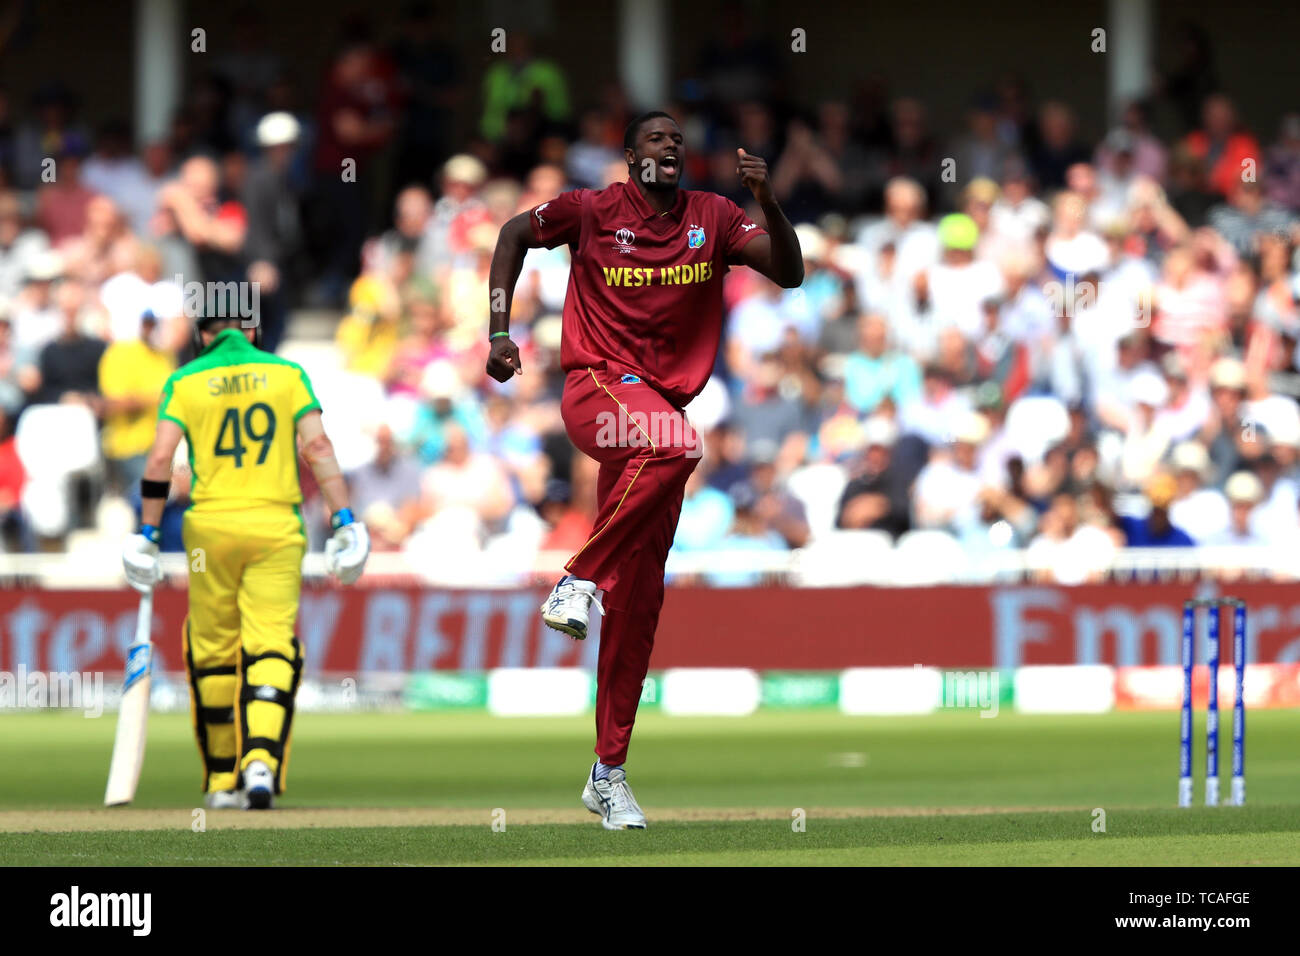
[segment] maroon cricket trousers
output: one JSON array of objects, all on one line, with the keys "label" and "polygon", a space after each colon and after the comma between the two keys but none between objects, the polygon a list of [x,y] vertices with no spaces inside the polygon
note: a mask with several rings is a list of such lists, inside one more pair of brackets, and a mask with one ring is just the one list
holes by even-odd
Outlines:
[{"label": "maroon cricket trousers", "polygon": [[602,764],[624,764],[664,597],[664,567],[680,515],[686,481],[698,463],[702,445],[680,409],[634,375],[586,368],[568,372],[562,400],[562,416],[573,445],[600,463],[597,486],[597,514],[590,539],[565,566],[577,578],[592,581],[605,592],[597,670],[596,753]]}]

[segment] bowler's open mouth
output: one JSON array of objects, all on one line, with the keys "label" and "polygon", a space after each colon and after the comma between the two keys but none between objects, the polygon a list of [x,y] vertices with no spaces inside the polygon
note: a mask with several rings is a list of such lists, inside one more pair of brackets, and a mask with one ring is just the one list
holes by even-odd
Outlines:
[{"label": "bowler's open mouth", "polygon": [[667,156],[659,161],[660,170],[667,175],[674,175],[678,170],[678,158],[674,156]]}]

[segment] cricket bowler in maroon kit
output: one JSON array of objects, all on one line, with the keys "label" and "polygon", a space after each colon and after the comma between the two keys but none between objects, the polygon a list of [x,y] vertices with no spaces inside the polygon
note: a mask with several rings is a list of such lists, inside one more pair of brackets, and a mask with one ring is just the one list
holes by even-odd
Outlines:
[{"label": "cricket bowler in maroon kit", "polygon": [[773,196],[765,161],[737,149],[737,173],[763,209],[768,229],[760,228],[734,203],[720,195],[678,188],[685,155],[681,131],[671,116],[654,111],[632,121],[624,138],[629,180],[602,190],[577,189],[512,218],[501,230],[490,272],[492,303],[488,373],[501,383],[522,372],[518,350],[508,333],[511,299],[527,248],[568,245],[573,258],[563,314],[561,364],[566,373],[561,413],[573,445],[600,463],[597,488],[598,511],[590,537],[566,565],[567,572],[541,609],[545,624],[584,640],[591,606],[604,593],[597,675],[597,761],[589,774],[582,800],[607,829],[640,829],[646,826],[623,769],[664,595],[664,568],[681,509],[685,485],[701,454],[700,440],[682,410],[705,386],[717,358],[723,322],[723,277],[731,265],[748,265],[787,289],[803,282],[803,264],[795,233]]}]

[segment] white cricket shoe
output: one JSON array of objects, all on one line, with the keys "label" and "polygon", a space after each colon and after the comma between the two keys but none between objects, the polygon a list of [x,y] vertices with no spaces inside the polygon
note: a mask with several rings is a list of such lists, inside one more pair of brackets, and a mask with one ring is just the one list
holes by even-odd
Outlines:
[{"label": "white cricket shoe", "polygon": [[273,805],[274,785],[274,777],[266,763],[259,761],[254,761],[244,771],[244,780],[247,797],[247,809],[271,809]]},{"label": "white cricket shoe", "polygon": [[583,640],[587,635],[590,611],[593,604],[603,613],[603,608],[596,596],[597,588],[595,583],[566,576],[560,580],[541,607],[543,622],[550,627],[568,634],[578,640]]},{"label": "white cricket shoe", "polygon": [[206,809],[218,810],[233,809],[238,810],[247,808],[247,798],[243,791],[236,789],[209,792],[205,795],[204,802]]},{"label": "white cricket shoe", "polygon": [[607,778],[598,780],[594,778],[595,764],[592,765],[582,796],[582,802],[589,811],[602,817],[602,826],[608,830],[633,829],[646,829],[647,824],[645,816],[626,781],[625,772],[621,769],[611,770]]}]

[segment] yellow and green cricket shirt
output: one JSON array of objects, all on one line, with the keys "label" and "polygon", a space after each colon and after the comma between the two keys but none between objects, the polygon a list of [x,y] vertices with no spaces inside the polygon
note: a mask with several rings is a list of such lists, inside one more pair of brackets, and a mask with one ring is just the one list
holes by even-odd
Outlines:
[{"label": "yellow and green cricket shirt", "polygon": [[237,329],[226,329],[197,357],[173,373],[164,386],[158,418],[169,420],[184,429],[192,472],[191,511],[223,511],[273,505],[297,507],[303,500],[298,475],[296,424],[303,414],[321,409],[306,372],[298,365],[257,348]]}]

